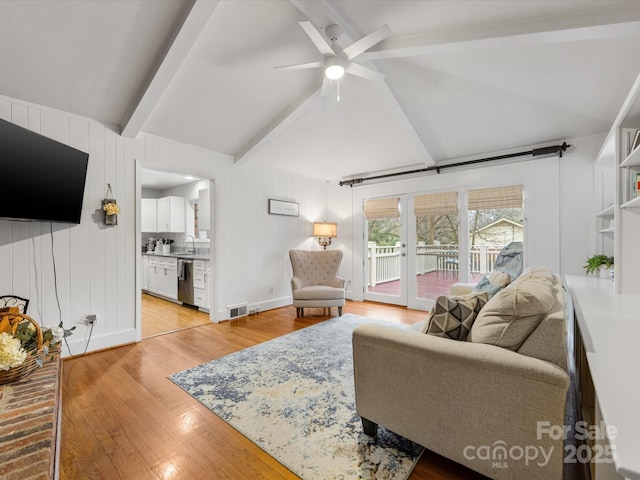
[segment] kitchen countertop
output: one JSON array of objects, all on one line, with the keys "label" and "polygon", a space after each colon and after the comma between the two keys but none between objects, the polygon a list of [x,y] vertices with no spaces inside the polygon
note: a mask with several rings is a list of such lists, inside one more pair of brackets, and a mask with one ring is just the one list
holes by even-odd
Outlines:
[{"label": "kitchen countertop", "polygon": [[144,255],[160,257],[166,257],[183,259],[198,260],[206,260],[206,261],[210,260],[209,254],[199,254],[201,253],[192,254],[176,252],[171,252],[166,254],[164,253],[146,252],[141,253]]}]

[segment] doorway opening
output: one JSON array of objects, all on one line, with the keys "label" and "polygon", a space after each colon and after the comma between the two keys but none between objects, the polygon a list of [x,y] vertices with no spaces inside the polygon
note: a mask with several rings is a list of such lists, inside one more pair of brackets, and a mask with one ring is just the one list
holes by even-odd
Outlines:
[{"label": "doorway opening", "polygon": [[139,165],[138,176],[140,214],[138,219],[139,249],[138,330],[140,339],[146,338],[204,325],[213,322],[213,241],[213,200],[214,182],[210,179],[198,177],[185,173],[160,170]]}]

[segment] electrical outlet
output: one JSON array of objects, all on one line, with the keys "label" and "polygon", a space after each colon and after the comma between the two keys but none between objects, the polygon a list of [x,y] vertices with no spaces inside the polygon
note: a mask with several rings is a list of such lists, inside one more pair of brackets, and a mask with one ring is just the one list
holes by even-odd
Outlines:
[{"label": "electrical outlet", "polygon": [[90,314],[85,317],[85,324],[87,325],[91,325],[96,323],[97,321],[97,316],[94,314]]}]

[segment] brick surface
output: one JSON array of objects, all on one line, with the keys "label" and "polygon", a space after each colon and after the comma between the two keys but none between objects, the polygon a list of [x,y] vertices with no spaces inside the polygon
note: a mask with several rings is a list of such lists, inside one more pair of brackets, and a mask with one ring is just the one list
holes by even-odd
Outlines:
[{"label": "brick surface", "polygon": [[0,478],[5,479],[53,479],[55,470],[57,429],[60,406],[60,381],[61,371],[59,354],[53,354],[46,358],[43,368],[37,370],[21,380],[0,386]]}]

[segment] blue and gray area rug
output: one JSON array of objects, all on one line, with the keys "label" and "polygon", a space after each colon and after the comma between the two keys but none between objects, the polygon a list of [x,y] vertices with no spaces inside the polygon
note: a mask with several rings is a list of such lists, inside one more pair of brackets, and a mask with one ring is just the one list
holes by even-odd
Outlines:
[{"label": "blue and gray area rug", "polygon": [[375,479],[404,480],[410,474],[423,451],[422,447],[379,426],[375,440],[363,434],[360,419],[355,410],[351,335],[354,328],[361,323],[388,323],[377,320],[347,314],[180,372],[168,378],[303,479]]}]

